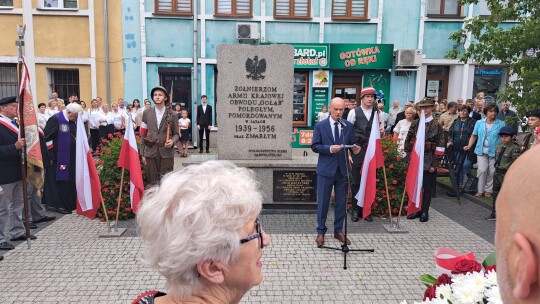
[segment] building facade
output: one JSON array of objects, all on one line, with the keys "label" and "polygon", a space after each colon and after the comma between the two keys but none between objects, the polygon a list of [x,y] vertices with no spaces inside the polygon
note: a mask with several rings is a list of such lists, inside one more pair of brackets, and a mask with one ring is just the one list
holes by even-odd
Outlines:
[{"label": "building facade", "polygon": [[[74,92],[89,105],[91,99],[100,96],[105,100],[107,95],[107,73],[110,78],[110,99],[122,98],[124,88],[121,15],[121,3],[116,1],[98,0],[0,0],[0,82],[0,97],[17,95],[17,70],[18,52],[15,42],[18,38],[16,25],[26,25],[25,42],[25,55],[31,81],[34,101],[38,103],[49,101],[52,92],[58,92],[60,98],[66,99]],[[106,27],[108,35],[104,35]],[[103,5],[107,5],[106,11]]]},{"label": "building facade", "polygon": [[[484,91],[488,100],[495,100],[497,91],[505,86],[507,79],[505,68],[492,61],[481,67],[472,62],[465,63],[445,58],[448,51],[458,47],[448,39],[450,34],[462,28],[465,20],[474,16],[490,14],[484,0],[480,0],[477,5],[460,6],[457,0],[213,0],[142,0],[138,1],[122,1],[122,17],[125,82],[124,95],[129,100],[136,98],[148,98],[152,86],[162,85],[173,92],[173,101],[188,109],[194,119],[193,109],[202,95],[207,95],[211,106],[220,102],[215,99],[217,73],[216,60],[216,49],[219,44],[236,44],[240,43],[263,44],[287,43],[295,47],[295,60],[293,124],[296,129],[312,128],[322,105],[328,104],[332,97],[339,96],[349,99],[358,99],[361,87],[374,86],[387,106],[396,98],[402,104],[408,100],[418,101],[425,96],[437,96],[442,99],[472,98],[477,91]],[[307,143],[310,139],[302,139],[297,131],[293,141]],[[194,24],[193,13],[194,9],[197,13]]]}]

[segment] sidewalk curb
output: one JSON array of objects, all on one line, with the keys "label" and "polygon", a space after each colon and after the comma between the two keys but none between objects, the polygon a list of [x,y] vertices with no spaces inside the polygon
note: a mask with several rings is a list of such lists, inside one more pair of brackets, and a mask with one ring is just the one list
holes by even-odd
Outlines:
[{"label": "sidewalk curb", "polygon": [[[487,203],[480,199],[472,195],[466,193],[462,193],[460,198],[463,198],[471,202],[489,210],[493,209],[492,208],[492,204]],[[437,181],[437,186],[443,189],[450,191],[455,191],[452,187],[445,184],[441,182]]]}]

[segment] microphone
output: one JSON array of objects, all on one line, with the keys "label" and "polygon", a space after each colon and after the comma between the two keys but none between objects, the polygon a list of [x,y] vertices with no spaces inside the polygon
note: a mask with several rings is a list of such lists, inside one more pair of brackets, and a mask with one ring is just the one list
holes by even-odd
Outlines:
[{"label": "microphone", "polygon": [[337,121],[341,126],[343,128],[345,128],[347,126],[340,117]]}]

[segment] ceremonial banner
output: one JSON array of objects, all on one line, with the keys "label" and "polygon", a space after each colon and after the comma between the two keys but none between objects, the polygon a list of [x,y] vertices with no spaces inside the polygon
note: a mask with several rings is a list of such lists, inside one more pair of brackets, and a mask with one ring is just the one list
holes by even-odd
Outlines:
[{"label": "ceremonial banner", "polygon": [[[27,173],[27,181],[29,182],[38,190],[38,194],[40,194],[40,190],[43,186],[44,182],[44,168],[40,145],[39,131],[36,111],[35,110],[36,107],[33,101],[30,85],[30,80],[27,67],[23,56],[22,61],[23,67],[22,72],[21,83],[19,91],[19,101],[23,103],[23,112],[19,114],[21,120],[23,120],[25,133],[27,157],[27,164],[28,168]],[[39,168],[37,171],[35,167]]]}]

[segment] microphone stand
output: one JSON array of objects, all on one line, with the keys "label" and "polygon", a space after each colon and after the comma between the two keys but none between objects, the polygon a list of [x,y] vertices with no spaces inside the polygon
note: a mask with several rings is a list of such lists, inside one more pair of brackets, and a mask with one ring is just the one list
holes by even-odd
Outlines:
[{"label": "microphone stand", "polygon": [[[374,249],[350,249],[347,243],[347,234],[348,224],[347,226],[348,221],[347,210],[345,210],[344,229],[344,233],[345,241],[341,246],[341,248],[328,246],[322,246],[318,248],[321,248],[335,250],[343,252],[344,262],[343,269],[347,269],[347,254],[350,252],[374,252]],[[351,188],[351,183],[350,178],[351,180],[350,172],[348,154],[348,148],[344,148],[344,153],[346,168],[347,181],[349,191]],[[344,147],[344,127],[345,125],[340,119],[339,124],[340,122],[341,132],[340,136],[341,142],[341,146]],[[347,198],[345,204],[345,209],[347,208]]]}]

